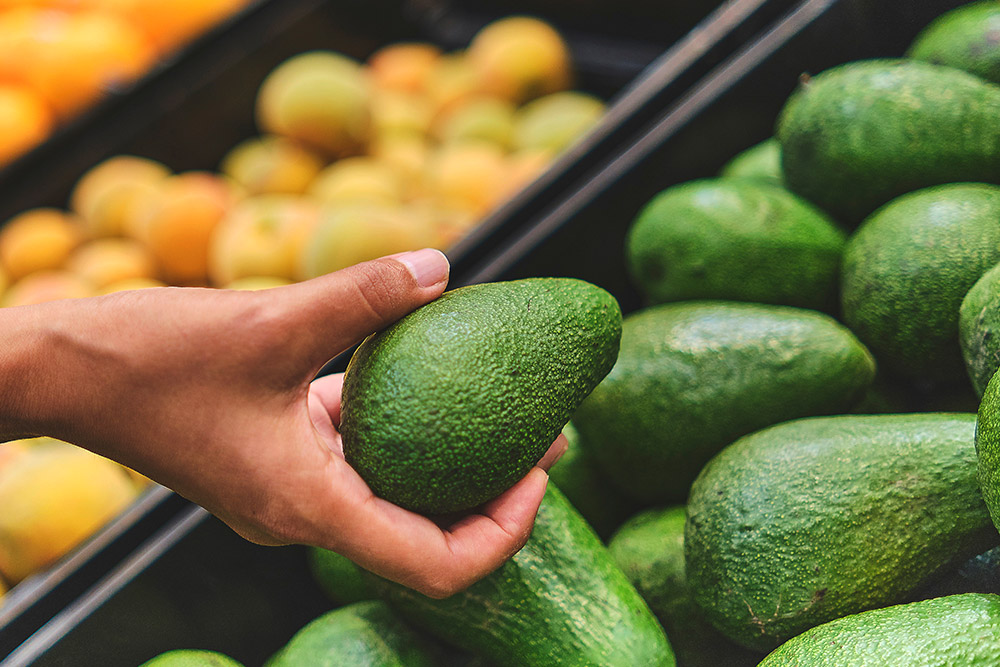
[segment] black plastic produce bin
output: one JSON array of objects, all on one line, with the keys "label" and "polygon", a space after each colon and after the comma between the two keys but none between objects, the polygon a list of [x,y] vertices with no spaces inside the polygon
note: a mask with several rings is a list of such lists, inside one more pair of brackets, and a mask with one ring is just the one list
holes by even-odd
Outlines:
[{"label": "black plastic produce bin", "polygon": [[[362,59],[384,44],[404,40],[427,40],[449,48],[463,46],[479,27],[505,13],[500,5],[467,7],[428,0],[380,0],[376,2],[317,0],[260,0],[195,42],[125,92],[113,95],[55,134],[48,142],[0,172],[0,221],[36,206],[63,206],[74,183],[89,167],[114,154],[133,154],[160,160],[175,170],[212,169],[233,145],[254,134],[253,101],[263,76],[284,59],[306,50],[328,47]],[[573,16],[566,34],[577,64],[577,86],[614,101],[601,123],[536,181],[495,211],[449,252],[456,281],[486,259],[503,240],[514,237],[599,164],[605,162],[633,135],[709,70],[787,10],[791,0],[727,0],[672,47],[673,38],[690,28],[693,15],[665,12],[657,19],[664,28],[636,40],[605,29],[602,15],[573,12],[541,13],[563,31],[562,17]],[[191,506],[163,488],[155,488],[56,567],[17,586],[0,607],[0,665],[22,664],[41,644],[7,656],[52,618],[81,620],[74,601],[120,564],[173,518]],[[301,620],[303,611],[282,617],[274,636],[287,634],[288,622]],[[128,664],[122,661],[78,658],[65,664]],[[717,2],[698,4],[705,13]],[[58,633],[70,626],[57,624]]]}]

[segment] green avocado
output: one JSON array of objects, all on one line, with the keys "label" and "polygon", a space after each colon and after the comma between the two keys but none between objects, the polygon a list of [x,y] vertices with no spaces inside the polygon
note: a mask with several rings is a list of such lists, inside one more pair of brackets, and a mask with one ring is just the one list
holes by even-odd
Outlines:
[{"label": "green avocado", "polygon": [[352,604],[327,613],[311,622],[297,632],[287,644],[266,663],[268,667],[433,667],[440,664],[437,649],[401,621],[384,602],[372,600]]},{"label": "green avocado", "polygon": [[938,413],[898,415],[849,415],[804,419],[778,425],[744,437],[712,459],[692,487],[685,536],[685,553],[689,585],[709,621],[728,637],[748,647],[767,651],[809,628],[839,617],[907,600],[936,575],[1000,542],[980,493],[975,471],[975,415]]},{"label": "green avocado", "polygon": [[719,299],[779,304],[821,309],[831,307],[836,301],[837,281],[842,252],[846,241],[845,233],[814,207],[786,190],[748,180],[708,179],[676,185],[658,194],[634,219],[626,240],[627,263],[631,276],[650,304],[692,299]]},{"label": "green avocado", "polygon": [[866,392],[876,370],[870,354],[851,332],[831,318],[815,311],[779,306],[730,302],[686,302],[656,306],[632,314],[624,322],[619,361],[605,379],[583,403],[572,418],[582,444],[622,492],[644,503],[683,502],[693,479],[712,456],[736,439],[765,426],[800,417],[847,411]]},{"label": "green avocado", "polygon": [[596,534],[551,482],[526,545],[500,568],[466,590],[443,600],[432,599],[403,586],[370,575],[377,592],[406,619],[444,640],[505,667],[672,667],[676,662],[663,630],[636,590],[617,566]]},{"label": "green avocado", "polygon": [[765,658],[760,667],[993,667],[1000,664],[1000,595],[974,593],[949,596],[883,608],[847,616],[816,627],[788,641]]},{"label": "green avocado", "polygon": [[978,462],[978,477],[983,497],[988,508],[994,524],[1000,529],[1000,378],[1000,374],[995,374],[986,387],[978,412],[975,439]]},{"label": "green avocado", "polygon": [[961,6],[938,17],[918,35],[907,54],[915,60],[953,67],[976,75],[994,83],[1000,83],[1000,4],[993,0],[986,0]]},{"label": "green avocado", "polygon": [[1000,187],[983,184],[951,184],[928,188],[899,197],[868,218],[850,239],[844,254],[842,273],[842,301],[844,321],[873,352],[881,368],[913,381],[950,382],[964,380],[965,372],[959,341],[959,311],[963,298],[981,276],[1000,260]]},{"label": "green avocado", "polygon": [[341,604],[349,604],[371,599],[375,597],[369,589],[366,581],[362,575],[362,569],[348,558],[332,551],[316,547],[308,547],[309,568],[314,579],[323,591],[334,601]]},{"label": "green avocado", "polygon": [[959,341],[967,372],[978,395],[982,396],[989,381],[1000,366],[1000,264],[982,275],[963,298],[959,312]]},{"label": "green avocado", "polygon": [[565,278],[534,278],[507,282],[481,284],[452,290],[364,341],[351,358],[344,381],[341,430],[345,457],[379,497],[416,512],[441,513],[465,510],[492,499],[521,479],[547,450],[579,404],[610,370],[617,356],[622,318],[616,299],[602,289],[584,281]]},{"label": "green avocado", "polygon": [[242,664],[223,654],[214,651],[182,649],[169,651],[159,655],[143,663],[139,667],[243,667]]},{"label": "green avocado", "polygon": [[762,657],[761,653],[750,651],[729,641],[706,621],[690,592],[685,571],[683,540],[685,521],[685,509],[682,505],[667,508],[647,510],[629,519],[614,535],[608,545],[612,557],[649,605],[665,629],[681,667],[754,667]]},{"label": "green avocado", "polygon": [[741,152],[724,165],[719,175],[724,178],[752,180],[764,184],[783,187],[784,183],[781,167],[780,145],[776,138],[772,137]]},{"label": "green avocado", "polygon": [[781,144],[783,171],[787,187],[820,207],[842,223],[856,225],[878,207],[900,195],[931,185],[965,181],[1000,183],[1000,90],[976,76],[947,67],[909,60],[869,60],[843,65],[804,80],[780,114],[777,134]]}]

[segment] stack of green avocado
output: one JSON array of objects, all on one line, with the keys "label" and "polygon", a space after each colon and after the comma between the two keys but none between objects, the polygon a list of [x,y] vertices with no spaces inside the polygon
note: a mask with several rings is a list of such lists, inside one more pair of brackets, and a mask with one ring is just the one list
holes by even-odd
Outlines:
[{"label": "stack of green avocado", "polygon": [[[334,552],[310,551],[316,581],[342,606],[307,625],[267,663],[269,667],[391,665],[782,667],[1000,666],[1000,380],[992,380],[1000,362],[1000,85],[1000,2],[970,4],[939,18],[918,37],[906,59],[861,61],[803,78],[777,121],[777,136],[733,158],[718,177],[675,185],[654,198],[632,223],[625,252],[630,273],[650,306],[620,319],[606,292],[578,281],[538,279],[456,290],[365,342],[349,369],[344,394],[345,456],[379,495],[424,513],[468,508],[498,494],[532,466],[562,426],[571,448],[556,465],[528,544],[505,565],[465,591],[439,601],[375,577]],[[406,401],[428,394],[437,405],[459,405],[469,420],[442,439],[440,413],[400,431],[387,405],[422,412]],[[443,441],[428,475],[413,475],[427,442]],[[387,463],[386,447],[400,452],[401,467]],[[465,365],[476,378],[452,376]]]}]

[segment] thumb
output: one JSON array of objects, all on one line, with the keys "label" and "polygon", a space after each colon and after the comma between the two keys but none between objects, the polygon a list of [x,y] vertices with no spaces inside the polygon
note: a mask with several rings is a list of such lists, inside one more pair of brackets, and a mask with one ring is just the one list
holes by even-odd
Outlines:
[{"label": "thumb", "polygon": [[450,266],[445,255],[436,249],[426,248],[421,250],[393,255],[362,263],[308,281],[270,291],[282,301],[283,309],[296,324],[306,329],[303,338],[311,341],[306,352],[318,367],[372,333],[385,327],[441,295],[447,284]]}]

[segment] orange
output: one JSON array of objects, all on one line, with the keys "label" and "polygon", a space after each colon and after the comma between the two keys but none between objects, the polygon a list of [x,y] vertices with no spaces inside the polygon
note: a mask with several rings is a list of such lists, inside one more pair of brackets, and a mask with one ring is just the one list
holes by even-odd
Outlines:
[{"label": "orange", "polygon": [[423,43],[398,43],[381,48],[370,56],[368,63],[374,85],[381,88],[416,93],[425,90],[429,76],[441,56],[441,51],[434,45]]},{"label": "orange", "polygon": [[370,152],[372,157],[391,168],[402,180],[402,195],[404,199],[409,199],[422,193],[422,182],[430,151],[426,138],[418,135],[410,134],[390,134],[377,137],[371,147]]},{"label": "orange", "polygon": [[66,271],[53,270],[37,272],[23,278],[11,286],[5,293],[0,303],[4,307],[9,307],[40,304],[45,302],[71,298],[83,298],[95,295],[93,287],[82,278]]},{"label": "orange", "polygon": [[294,142],[279,136],[263,136],[249,139],[237,145],[221,161],[221,171],[245,188],[249,195],[264,194],[301,194],[306,190],[325,164],[319,156]]},{"label": "orange", "polygon": [[95,288],[100,290],[110,285],[124,280],[143,279],[153,279],[155,272],[154,262],[148,250],[142,245],[134,240],[122,238],[105,238],[88,242],[76,249],[67,262],[66,268],[88,282]]},{"label": "orange", "polygon": [[475,68],[463,52],[458,52],[441,57],[429,75],[427,83],[427,95],[431,102],[435,116],[443,115],[462,101],[483,94],[483,83]]},{"label": "orange", "polygon": [[51,131],[54,120],[51,111],[39,96],[23,86],[0,84],[0,166],[12,161],[45,139]]},{"label": "orange", "polygon": [[127,220],[133,215],[136,202],[149,188],[169,176],[170,170],[158,162],[128,155],[109,158],[86,172],[75,185],[70,197],[70,208],[82,218],[89,234],[94,237],[115,236],[125,233]]},{"label": "orange", "polygon": [[520,103],[542,95],[566,89],[571,81],[571,64],[569,50],[559,33],[546,23],[535,18],[523,16],[513,16],[496,21],[483,28],[473,39],[468,48],[469,58],[487,91],[516,103]]},{"label": "orange", "polygon": [[400,174],[391,166],[374,158],[362,156],[344,159],[334,163],[322,171],[314,181],[308,192],[309,196],[322,204],[371,202],[398,203],[402,198],[404,190]]},{"label": "orange", "polygon": [[465,211],[476,217],[486,214],[496,205],[505,193],[507,178],[507,165],[504,152],[494,144],[473,142],[446,145],[431,157],[427,172],[427,190],[443,209]]},{"label": "orange", "polygon": [[14,281],[33,272],[58,268],[62,266],[70,254],[83,239],[82,225],[75,217],[56,209],[40,208],[21,213],[10,220],[0,230],[0,262],[10,280]]},{"label": "orange", "polygon": [[145,34],[161,53],[167,53],[182,45],[227,17],[232,15],[248,4],[248,0],[97,0],[97,4],[107,10],[119,13]]},{"label": "orange", "polygon": [[410,134],[427,135],[431,124],[433,111],[431,103],[425,96],[401,91],[376,89],[373,93],[371,101],[372,134],[377,137],[393,134]]},{"label": "orange", "polygon": [[444,143],[472,140],[492,142],[503,148],[507,148],[510,143],[514,125],[515,107],[508,101],[492,97],[478,96],[468,98],[457,103],[436,119],[434,127],[435,135]]}]

